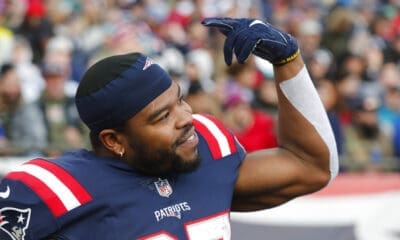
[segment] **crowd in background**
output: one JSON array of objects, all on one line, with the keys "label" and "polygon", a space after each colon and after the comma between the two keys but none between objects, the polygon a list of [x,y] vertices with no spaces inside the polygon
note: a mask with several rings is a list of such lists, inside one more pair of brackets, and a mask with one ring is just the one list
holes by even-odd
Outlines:
[{"label": "crowd in background", "polygon": [[272,66],[268,62],[252,56],[244,65],[234,63],[229,68],[225,65],[222,53],[224,36],[201,25],[203,17],[250,17],[267,21],[292,34],[298,39],[300,48],[310,74],[327,110],[336,137],[342,172],[369,171],[400,171],[400,1],[393,0],[191,0],[0,0],[0,156],[38,156],[55,157],[68,150],[89,147],[88,130],[79,119],[74,103],[74,95],[78,84],[87,67],[103,57],[135,51],[140,51],[151,57],[169,72],[172,78],[179,83],[194,112],[203,112],[217,117],[236,133],[239,140],[248,152],[277,146],[277,97]]}]

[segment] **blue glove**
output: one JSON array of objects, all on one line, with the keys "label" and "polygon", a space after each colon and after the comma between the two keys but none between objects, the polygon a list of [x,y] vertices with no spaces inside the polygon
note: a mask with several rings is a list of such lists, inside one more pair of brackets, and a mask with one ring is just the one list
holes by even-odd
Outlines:
[{"label": "blue glove", "polygon": [[253,19],[247,19],[243,18],[239,19],[225,18],[205,18],[201,23],[206,26],[218,28],[227,38],[224,44],[224,57],[227,65],[231,65],[233,50],[239,63],[244,63],[252,52],[253,53],[275,65],[282,65],[296,58],[299,54],[299,50],[297,40],[289,34],[282,31],[274,27],[268,23],[264,23],[259,20]]}]

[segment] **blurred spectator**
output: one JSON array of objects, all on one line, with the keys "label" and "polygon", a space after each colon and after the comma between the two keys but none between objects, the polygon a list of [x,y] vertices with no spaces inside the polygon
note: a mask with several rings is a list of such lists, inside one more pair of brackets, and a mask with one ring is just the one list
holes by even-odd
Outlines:
[{"label": "blurred spectator", "polygon": [[41,112],[37,105],[33,103],[25,103],[22,98],[22,92],[21,87],[16,70],[12,64],[5,64],[1,67],[0,76],[0,121],[3,133],[2,144],[0,144],[0,155],[22,155],[39,154],[47,146],[46,132],[45,125],[41,116]]},{"label": "blurred spectator", "polygon": [[273,71],[273,66],[268,62],[260,58],[256,57],[255,59],[255,63],[262,79],[256,84],[254,91],[254,98],[251,104],[255,109],[263,111],[276,118],[278,113],[278,98],[275,85]]},{"label": "blurred spectator", "polygon": [[238,85],[243,88],[244,93],[251,102],[254,98],[254,91],[256,87],[260,80],[260,73],[256,66],[254,57],[250,57],[244,64],[240,64],[237,62],[233,62],[231,66],[227,67],[226,72],[227,70],[227,75],[224,83],[228,84],[232,82],[239,84]]},{"label": "blurred spectator", "polygon": [[330,79],[334,78],[334,71],[336,71],[336,67],[334,61],[333,55],[328,51],[323,49],[318,49],[313,52],[314,53],[310,56],[311,58],[309,59],[308,66],[309,72],[311,77],[314,82],[317,82],[323,79],[329,78]]},{"label": "blurred spectator", "polygon": [[14,1],[5,0],[4,2],[5,6],[4,4],[5,11],[2,13],[5,18],[4,25],[11,29],[15,32],[15,31],[22,23],[25,17],[27,8],[28,1],[24,0],[12,0]]},{"label": "blurred spectator", "polygon": [[382,52],[377,48],[370,46],[369,52],[362,55],[358,55],[350,53],[346,56],[340,68],[341,69],[350,73],[355,77],[359,79],[359,84],[357,87],[357,91],[365,95],[370,96],[377,98],[381,96],[383,89],[379,81],[379,72],[375,69],[380,69],[383,63]]},{"label": "blurred spectator", "polygon": [[388,58],[387,57],[390,52],[390,42],[388,42],[392,39],[391,32],[391,23],[389,18],[383,14],[379,12],[374,15],[370,24],[371,41],[376,45],[376,47],[380,49],[385,57],[386,60]]},{"label": "blurred spectator", "polygon": [[[77,82],[80,80],[72,79],[72,70],[73,64],[72,64],[74,48],[73,42],[68,38],[62,35],[55,35],[49,39],[45,49],[45,51],[43,59],[43,63],[53,63],[60,66],[61,68],[65,69],[67,76],[68,80],[71,80]],[[73,95],[75,90],[73,89]]]},{"label": "blurred spectator", "polygon": [[215,83],[212,78],[214,73],[213,59],[208,51],[204,49],[199,48],[190,51],[186,56],[186,62],[183,76],[180,80],[179,83],[186,98],[185,100],[191,105],[192,109],[195,113],[202,112],[212,115],[219,118],[221,117],[221,104],[217,97],[214,95],[215,91]]},{"label": "blurred spectator", "polygon": [[369,44],[368,49],[365,53],[363,57],[364,57],[366,65],[365,74],[365,79],[367,80],[374,81],[374,82],[378,81],[379,75],[385,62],[385,58],[383,50],[378,46],[375,44]]},{"label": "blurred spectator", "polygon": [[191,86],[196,81],[205,92],[212,92],[214,89],[214,82],[212,79],[214,72],[213,60],[210,54],[207,50],[203,49],[196,49],[189,52],[186,56],[186,65],[185,74],[187,83],[183,84]]},{"label": "blurred spectator", "polygon": [[44,90],[39,102],[46,124],[47,130],[47,136],[49,143],[47,150],[46,155],[53,156],[59,155],[64,151],[79,148],[85,145],[87,140],[83,137],[85,129],[79,118],[74,100],[74,96],[76,89],[76,85],[72,81],[68,79],[69,74],[66,66],[56,62],[45,62],[42,71],[46,82]]},{"label": "blurred spectator", "polygon": [[228,94],[223,106],[224,111],[223,118],[224,123],[235,133],[239,141],[248,152],[249,152],[261,149],[276,147],[277,145],[277,139],[275,131],[275,119],[271,116],[264,112],[253,109],[250,104],[250,99],[247,98],[241,86],[234,82],[231,82],[227,87]]},{"label": "blurred spectator", "polygon": [[274,116],[267,113],[267,112],[254,109],[251,105],[255,98],[254,93],[260,78],[260,73],[255,62],[255,58],[249,58],[245,64],[234,63],[227,69],[228,75],[222,90],[224,92],[222,101],[223,111],[223,121],[236,135],[239,141],[248,152],[263,148],[269,148],[277,146],[277,144],[274,121],[275,122]]},{"label": "blurred spectator", "polygon": [[325,31],[322,37],[321,46],[330,50],[339,64],[348,49],[348,43],[353,33],[353,19],[352,21],[353,14],[352,10],[340,5],[337,5],[331,9],[326,18],[326,26]]},{"label": "blurred spectator", "polygon": [[33,58],[32,51],[31,47],[25,38],[21,36],[16,36],[15,38],[13,52],[12,57],[12,61],[16,69],[18,76],[20,80],[23,100],[27,102],[33,102],[38,100],[44,87],[44,80],[41,74],[40,69],[38,66],[32,63]]},{"label": "blurred spectator", "polygon": [[185,66],[186,64],[184,55],[176,48],[172,47],[167,47],[158,55],[154,57],[154,60],[168,72],[174,81],[178,82],[180,84],[184,94],[188,93],[188,84],[183,83],[183,77],[185,70]]},{"label": "blurred spectator", "polygon": [[[390,46],[390,50],[387,56],[388,59],[386,60],[389,61],[396,63],[394,64],[399,64],[400,62],[400,32],[394,36],[394,38],[391,42]],[[400,16],[399,19],[400,21]],[[400,27],[400,24],[399,25]]]},{"label": "blurred spectator", "polygon": [[380,71],[379,80],[379,84],[383,90],[384,89],[390,87],[397,87],[400,83],[400,72],[398,67],[395,63],[391,62],[386,62],[388,63],[383,64],[381,69]]},{"label": "blurred spectator", "polygon": [[163,27],[159,29],[159,35],[165,42],[167,46],[173,47],[177,49],[183,53],[185,53],[189,51],[188,37],[183,26],[181,24],[174,22],[167,22]]},{"label": "blurred spectator", "polygon": [[83,1],[76,0],[46,0],[45,5],[46,3],[46,15],[51,22],[53,23],[55,28],[63,26],[63,24],[70,20],[73,15],[77,14],[77,11],[81,5],[78,3]]},{"label": "blurred spectator", "polygon": [[322,35],[322,26],[318,19],[309,18],[304,20],[299,23],[299,27],[296,33],[295,34],[299,42],[300,47],[302,52],[302,56],[304,56],[304,59],[307,64],[313,56],[316,51],[316,50],[320,48],[321,39]]},{"label": "blurred spectator", "polygon": [[32,48],[33,52],[33,62],[40,63],[43,57],[44,52],[47,42],[50,37],[54,35],[53,28],[53,24],[49,20],[46,15],[46,6],[42,0],[28,0],[24,19],[22,23],[16,31],[16,33],[25,37],[29,42]]},{"label": "blurred spectator", "polygon": [[367,67],[367,63],[365,58],[363,58],[363,55],[355,54],[349,51],[347,51],[343,53],[341,61],[339,65],[338,66],[338,70],[339,70],[338,74],[348,73],[356,76],[362,80],[363,80],[367,77],[366,75]]},{"label": "blurred spectator", "polygon": [[221,103],[218,100],[214,95],[208,92],[204,91],[204,89],[198,84],[196,83],[191,85],[185,98],[185,101],[191,106],[193,113],[205,113],[213,116],[217,118],[221,119],[223,115]]},{"label": "blurred spectator", "polygon": [[392,86],[394,87],[389,87],[385,90],[382,103],[378,110],[378,118],[380,127],[385,134],[389,137],[393,137],[394,133],[394,128],[400,114],[400,86]]},{"label": "blurred spectator", "polygon": [[196,49],[205,47],[205,43],[207,42],[208,33],[208,29],[204,28],[200,21],[201,21],[201,17],[200,19],[196,19],[192,21],[186,26],[189,46],[190,49]]},{"label": "blurred spectator", "polygon": [[264,78],[263,80],[256,89],[254,99],[252,103],[252,106],[256,109],[263,111],[276,118],[276,117],[278,113],[278,100],[277,96],[275,83],[273,79]]},{"label": "blurred spectator", "polygon": [[353,104],[352,120],[351,124],[344,127],[344,135],[345,139],[344,152],[341,163],[342,167],[345,171],[387,171],[394,170],[398,167],[397,162],[393,156],[393,149],[392,140],[383,133],[379,127],[376,110],[377,111],[379,102],[376,98],[365,96],[360,96]]}]

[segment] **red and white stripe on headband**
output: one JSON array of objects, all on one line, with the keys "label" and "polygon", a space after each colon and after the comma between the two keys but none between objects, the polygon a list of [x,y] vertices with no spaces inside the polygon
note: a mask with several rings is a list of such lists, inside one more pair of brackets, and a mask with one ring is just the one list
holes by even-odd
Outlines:
[{"label": "red and white stripe on headband", "polygon": [[146,61],[142,70],[145,70],[153,64],[154,64],[154,62],[151,58],[147,57],[146,60]]},{"label": "red and white stripe on headband", "polygon": [[214,159],[219,159],[223,157],[227,156],[236,152],[237,150],[234,137],[222,124],[215,119],[206,115],[194,114],[194,125],[196,129],[206,140],[211,151],[212,155]]},{"label": "red and white stripe on headband", "polygon": [[55,217],[63,215],[69,211],[86,203],[92,200],[91,195],[86,190],[74,177],[61,167],[49,161],[41,159],[35,159],[24,164],[18,167],[8,174],[5,178],[21,181],[37,194],[47,206]]}]

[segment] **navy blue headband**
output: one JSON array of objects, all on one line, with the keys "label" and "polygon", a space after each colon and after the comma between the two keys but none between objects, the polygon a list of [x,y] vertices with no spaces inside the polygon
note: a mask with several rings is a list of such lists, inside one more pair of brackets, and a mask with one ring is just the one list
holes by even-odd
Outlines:
[{"label": "navy blue headband", "polygon": [[88,126],[91,131],[99,132],[104,129],[119,126],[132,117],[172,85],[172,81],[168,74],[157,64],[156,64],[149,58],[139,53],[131,53],[131,54],[112,56],[99,61],[89,68],[83,77],[79,85],[75,100],[79,114],[83,122]]}]

